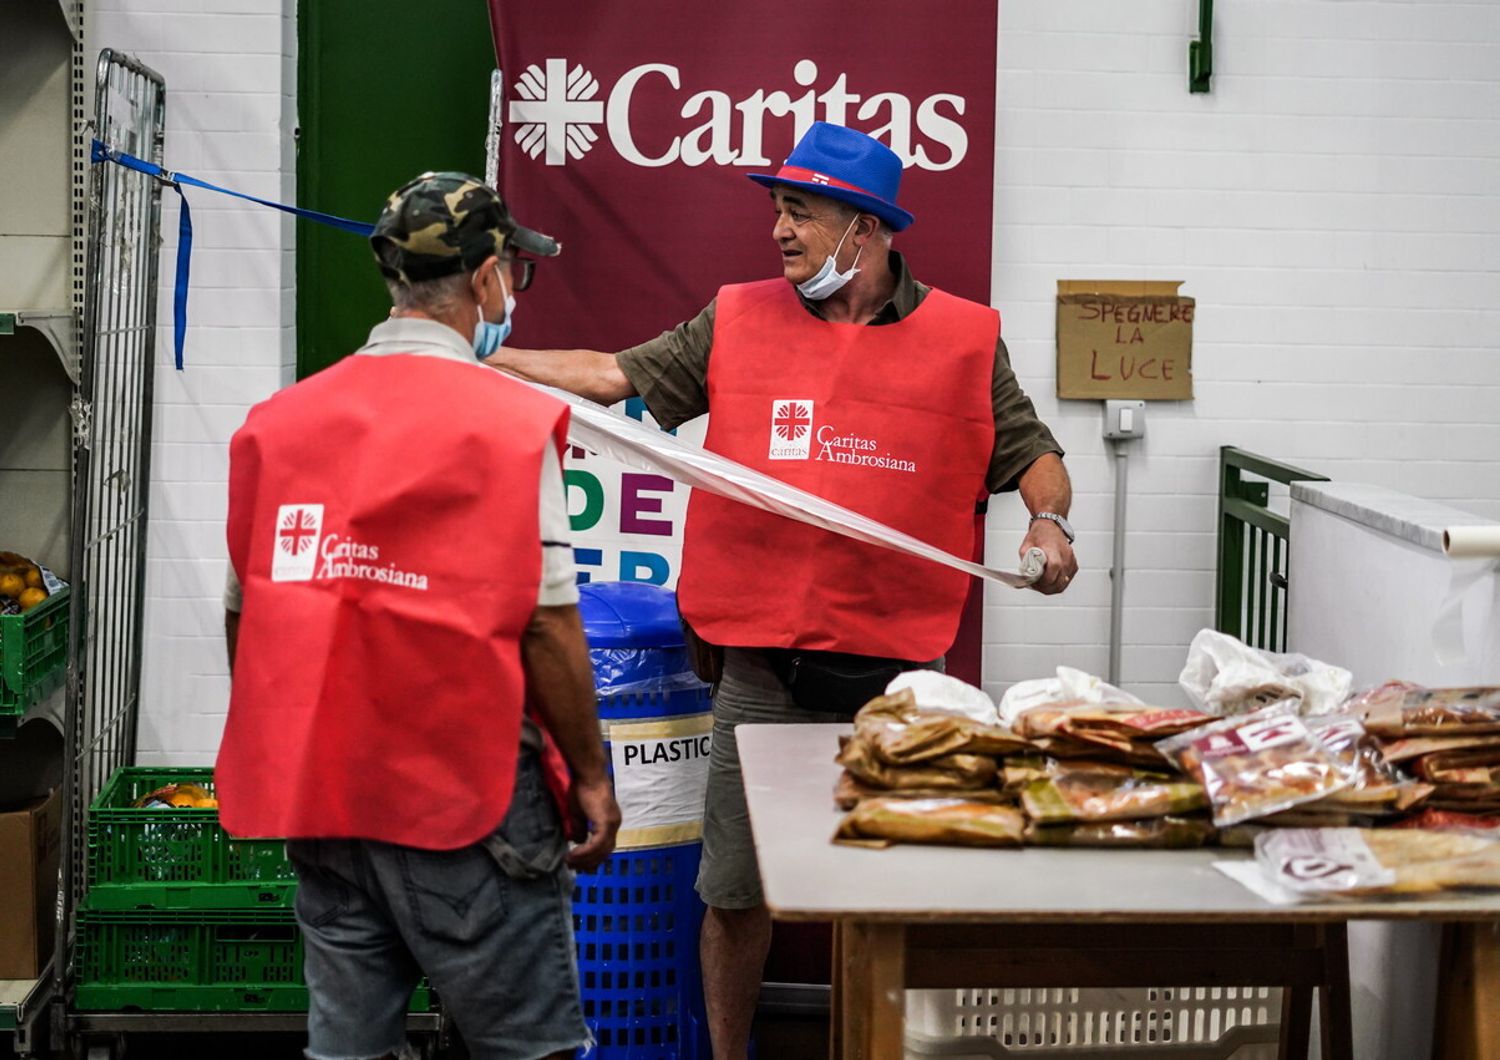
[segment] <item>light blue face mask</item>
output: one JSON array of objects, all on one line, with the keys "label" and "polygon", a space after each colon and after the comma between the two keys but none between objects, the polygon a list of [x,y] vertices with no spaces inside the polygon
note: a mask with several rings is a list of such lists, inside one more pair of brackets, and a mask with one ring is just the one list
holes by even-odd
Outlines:
[{"label": "light blue face mask", "polygon": [[482,306],[477,309],[479,318],[472,339],[472,346],[478,359],[483,360],[494,354],[504,343],[511,333],[516,306],[516,301],[497,264],[496,273],[506,291],[504,320],[497,324],[484,321]]},{"label": "light blue face mask", "polygon": [[841,238],[833,253],[829,255],[817,273],[811,278],[797,285],[799,292],[806,298],[813,301],[824,300],[842,288],[859,272],[858,263],[862,248],[857,251],[856,256],[849,269],[843,272],[837,270],[836,259],[844,241],[858,220],[857,215],[852,221]]}]

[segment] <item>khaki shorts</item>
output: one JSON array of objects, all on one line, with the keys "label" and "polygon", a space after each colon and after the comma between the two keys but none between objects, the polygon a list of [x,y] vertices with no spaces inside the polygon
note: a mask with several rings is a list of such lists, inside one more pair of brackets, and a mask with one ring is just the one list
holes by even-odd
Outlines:
[{"label": "khaki shorts", "polygon": [[725,909],[745,909],[763,905],[763,896],[751,832],[735,733],[737,725],[763,723],[847,723],[847,716],[808,711],[794,705],[787,690],[758,650],[729,648],[725,650],[724,669],[713,699],[714,723],[704,812],[702,856],[695,889],[708,906]]}]

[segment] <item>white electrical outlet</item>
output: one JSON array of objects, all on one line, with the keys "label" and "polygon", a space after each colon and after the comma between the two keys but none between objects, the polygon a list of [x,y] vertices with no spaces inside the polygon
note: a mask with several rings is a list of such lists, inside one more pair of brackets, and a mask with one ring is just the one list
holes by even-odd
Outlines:
[{"label": "white electrical outlet", "polygon": [[1104,403],[1105,417],[1103,437],[1108,440],[1138,439],[1145,435],[1145,400],[1108,400]]}]

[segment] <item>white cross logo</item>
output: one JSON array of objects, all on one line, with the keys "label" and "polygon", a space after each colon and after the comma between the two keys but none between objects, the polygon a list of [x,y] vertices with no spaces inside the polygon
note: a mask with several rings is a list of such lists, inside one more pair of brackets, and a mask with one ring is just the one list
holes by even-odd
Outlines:
[{"label": "white cross logo", "polygon": [[545,61],[545,72],[535,64],[529,66],[513,87],[520,98],[509,104],[509,120],[518,126],[514,137],[524,152],[534,159],[545,150],[545,163],[550,166],[563,166],[568,156],[579,160],[593,145],[598,136],[590,127],[604,121],[604,102],[593,98],[599,89],[598,81],[578,64],[569,72],[566,59],[550,58]]}]

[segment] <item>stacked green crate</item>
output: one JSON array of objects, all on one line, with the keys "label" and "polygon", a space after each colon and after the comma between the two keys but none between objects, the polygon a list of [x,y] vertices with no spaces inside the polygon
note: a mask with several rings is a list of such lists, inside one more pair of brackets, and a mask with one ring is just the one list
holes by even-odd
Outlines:
[{"label": "stacked green crate", "polygon": [[[127,767],[117,771],[90,807],[88,827],[88,889],[79,918],[76,1006],[79,1011],[304,1011],[308,1001],[302,974],[303,944],[292,910],[296,881],[281,840],[235,839],[222,830],[214,807],[144,808],[133,805],[149,793],[173,783],[193,783],[213,793],[212,769]],[[425,984],[414,993],[412,1011],[428,1011],[431,998]]]},{"label": "stacked green crate", "polygon": [[69,634],[69,589],[65,587],[22,614],[0,616],[0,736],[13,730],[21,715],[61,685],[66,675],[67,653]]}]

